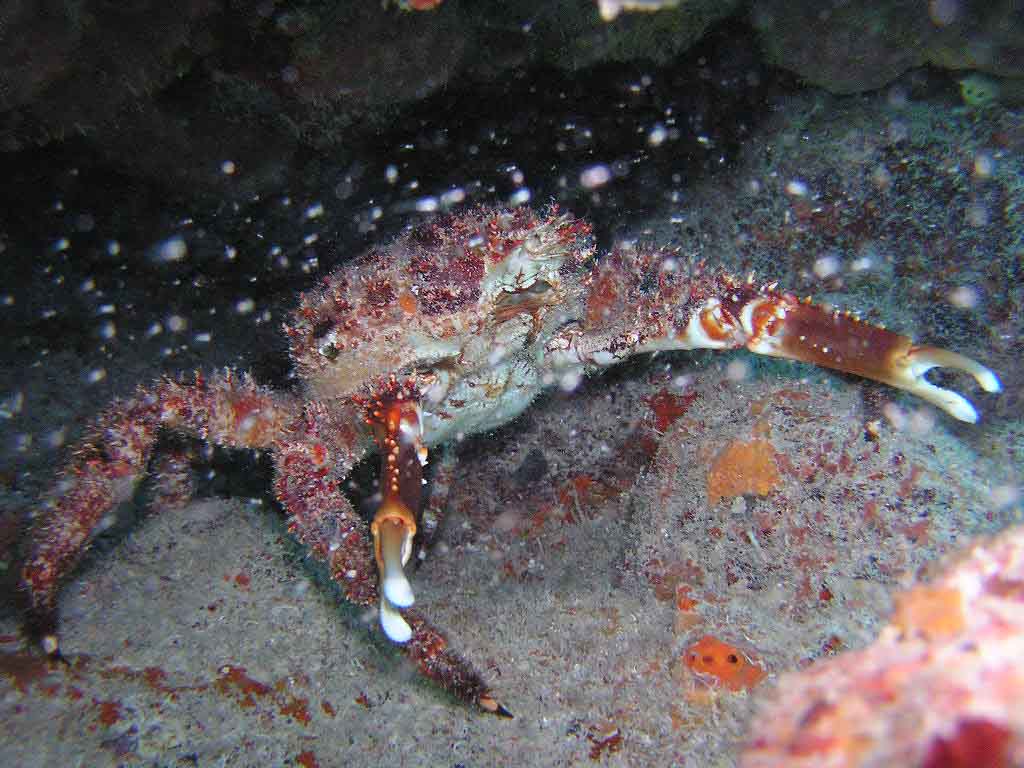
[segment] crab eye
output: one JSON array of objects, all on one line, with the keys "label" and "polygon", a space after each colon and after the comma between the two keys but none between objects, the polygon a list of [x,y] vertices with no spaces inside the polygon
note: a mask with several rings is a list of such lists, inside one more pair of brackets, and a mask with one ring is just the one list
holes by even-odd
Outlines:
[{"label": "crab eye", "polygon": [[320,354],[325,358],[331,361],[337,358],[339,351],[332,341],[325,344],[319,347]]}]

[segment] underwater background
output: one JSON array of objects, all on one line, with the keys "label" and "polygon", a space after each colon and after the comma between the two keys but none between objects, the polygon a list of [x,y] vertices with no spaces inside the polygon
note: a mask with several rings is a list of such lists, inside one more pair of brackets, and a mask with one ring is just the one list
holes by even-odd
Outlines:
[{"label": "underwater background", "polygon": [[[633,766],[834,765],[1024,766],[1024,692],[1024,534],[1020,527],[1024,445],[1024,118],[1024,7],[1010,0],[679,1],[151,2],[8,3],[0,11],[0,550],[4,584],[0,623],[0,764],[14,766],[628,765]],[[981,362],[1000,376],[1002,393],[983,393],[968,376],[938,372],[935,381],[964,393],[982,413],[978,425],[961,423],[910,395],[862,379],[740,352],[648,355],[541,399],[509,426],[452,445],[447,517],[431,554],[415,572],[418,600],[516,715],[511,721],[479,714],[426,683],[377,630],[376,615],[348,605],[287,532],[266,458],[185,442],[195,476],[195,498],[182,509],[163,509],[151,483],[124,506],[61,593],[61,642],[67,665],[48,661],[25,641],[18,612],[17,565],[32,517],[72,448],[104,405],[157,378],[233,366],[276,388],[295,387],[281,325],[297,298],[333,269],[413,225],[481,203],[544,208],[552,203],[592,223],[599,253],[647,242],[768,282]],[[374,494],[375,461],[358,468],[349,487],[355,503]]]}]

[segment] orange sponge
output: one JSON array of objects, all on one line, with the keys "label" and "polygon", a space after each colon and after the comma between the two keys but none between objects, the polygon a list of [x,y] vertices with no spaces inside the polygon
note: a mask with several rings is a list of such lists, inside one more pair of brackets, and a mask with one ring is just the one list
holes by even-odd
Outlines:
[{"label": "orange sponge", "polygon": [[710,635],[706,635],[687,649],[684,656],[684,662],[695,674],[716,681],[721,685],[733,691],[748,690],[757,685],[766,675],[764,668],[749,655],[732,645],[725,643]]},{"label": "orange sponge", "polygon": [[749,441],[736,440],[723,449],[713,461],[707,479],[709,504],[714,505],[723,497],[733,497],[745,494],[767,495],[779,485],[780,477],[776,464],[774,449],[768,439],[756,438]]}]

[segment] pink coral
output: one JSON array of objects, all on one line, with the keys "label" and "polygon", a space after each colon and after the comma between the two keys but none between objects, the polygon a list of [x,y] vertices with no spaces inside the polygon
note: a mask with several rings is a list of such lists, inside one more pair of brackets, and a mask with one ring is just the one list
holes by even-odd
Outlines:
[{"label": "pink coral", "polygon": [[976,543],[930,585],[918,586],[898,597],[894,618],[872,646],[818,662],[806,670],[781,677],[772,701],[761,708],[742,759],[745,768],[766,768],[770,766],[865,766],[869,765],[1002,767],[1024,765],[1024,668],[1019,664],[1024,652],[1024,526],[1017,526],[994,538]]}]

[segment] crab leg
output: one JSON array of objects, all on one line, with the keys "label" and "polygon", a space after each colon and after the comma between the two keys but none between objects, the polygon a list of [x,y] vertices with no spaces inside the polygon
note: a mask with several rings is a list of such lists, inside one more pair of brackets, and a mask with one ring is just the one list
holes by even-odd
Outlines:
[{"label": "crab leg", "polygon": [[56,599],[60,582],[72,571],[115,506],[130,498],[145,469],[162,428],[170,428],[234,447],[269,448],[293,410],[292,402],[253,383],[247,376],[238,377],[229,370],[208,380],[198,374],[193,384],[181,384],[166,379],[150,387],[140,387],[132,397],[108,407],[80,443],[45,501],[45,510],[37,516],[30,549],[22,566],[21,583],[27,602],[27,622],[29,633],[39,639],[46,654],[59,655],[56,627]]},{"label": "crab leg", "polygon": [[416,529],[415,512],[418,508],[425,448],[419,442],[418,401],[414,387],[389,379],[373,398],[360,402],[379,442],[383,459],[382,503],[369,529],[342,492],[338,478],[346,476],[363,452],[356,436],[346,432],[344,425],[355,421],[352,414],[340,413],[337,404],[330,411],[316,404],[307,406],[300,417],[289,426],[275,451],[277,496],[290,514],[290,530],[319,558],[327,562],[332,578],[340,584],[351,602],[362,605],[379,604],[382,629],[418,667],[420,673],[457,697],[496,715],[509,716],[509,712],[494,699],[479,673],[468,661],[451,649],[445,636],[418,614],[407,609],[412,602],[412,591],[402,569],[410,554]]},{"label": "crab leg", "polygon": [[956,392],[936,386],[925,378],[926,371],[939,366],[969,373],[986,392],[999,392],[1001,383],[992,371],[964,355],[936,347],[915,345],[910,338],[864,322],[848,313],[830,310],[776,289],[775,284],[757,286],[751,278],[743,282],[724,274],[682,274],[672,253],[648,250],[635,252],[614,252],[592,278],[582,327],[572,328],[551,343],[551,350],[568,366],[575,364],[589,368],[610,365],[634,353],[678,349],[731,349],[744,346],[754,353],[802,361],[876,380],[907,391],[939,407],[960,421],[975,422],[979,417],[973,405]]}]

